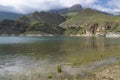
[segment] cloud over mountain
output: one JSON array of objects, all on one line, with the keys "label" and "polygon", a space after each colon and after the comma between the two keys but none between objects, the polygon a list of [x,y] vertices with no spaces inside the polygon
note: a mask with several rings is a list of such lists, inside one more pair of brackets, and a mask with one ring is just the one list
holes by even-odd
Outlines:
[{"label": "cloud over mountain", "polygon": [[27,13],[35,11],[43,11],[43,10],[45,11],[51,9],[57,9],[61,8],[68,7],[72,6],[76,4],[80,4],[84,7],[88,7],[96,9],[107,12],[112,13],[120,12],[120,1],[118,0],[0,0],[0,11],[7,11],[14,12],[23,13]]}]

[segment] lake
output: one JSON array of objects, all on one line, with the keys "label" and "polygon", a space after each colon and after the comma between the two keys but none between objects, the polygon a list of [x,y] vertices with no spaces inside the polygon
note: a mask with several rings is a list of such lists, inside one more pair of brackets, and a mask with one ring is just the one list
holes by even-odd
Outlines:
[{"label": "lake", "polygon": [[[89,64],[93,62],[109,59],[108,62],[106,62],[100,65],[96,64],[99,66],[103,66],[102,65],[107,63],[111,63],[115,61],[114,58],[119,58],[120,56],[120,38],[111,38],[99,37],[101,38],[95,37],[97,38],[93,37],[0,37],[0,75],[2,76],[11,74],[18,73],[22,71],[28,70],[35,67],[41,67],[42,72],[43,72],[47,71],[43,69],[51,66],[62,64],[69,64],[73,66],[76,66]],[[63,68],[67,70],[68,68]],[[50,68],[51,69],[54,67]]]}]

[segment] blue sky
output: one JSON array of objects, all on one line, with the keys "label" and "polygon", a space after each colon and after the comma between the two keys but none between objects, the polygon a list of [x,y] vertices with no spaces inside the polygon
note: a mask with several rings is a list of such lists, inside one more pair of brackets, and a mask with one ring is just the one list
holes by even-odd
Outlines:
[{"label": "blue sky", "polygon": [[22,13],[24,14],[36,11],[46,11],[52,9],[56,9],[60,8],[69,7],[76,4],[80,4],[85,8],[91,8],[99,10],[106,12],[108,12],[114,14],[119,14],[120,12],[120,0],[0,0],[0,11],[4,11],[13,12]]}]

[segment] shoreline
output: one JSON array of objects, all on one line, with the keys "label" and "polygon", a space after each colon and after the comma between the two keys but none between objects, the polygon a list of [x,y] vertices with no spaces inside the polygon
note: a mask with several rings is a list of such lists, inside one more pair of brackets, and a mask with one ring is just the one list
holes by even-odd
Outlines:
[{"label": "shoreline", "polygon": [[100,37],[113,38],[120,38],[120,34],[118,33],[113,33],[112,32],[105,34],[91,35],[84,34],[80,34],[72,35],[74,34],[66,35],[60,35],[46,34],[0,34],[0,37],[9,37],[7,36],[12,37],[18,36],[29,37],[56,37],[54,36],[61,37]]},{"label": "shoreline", "polygon": [[[117,74],[119,71],[120,73],[119,67],[120,69],[120,62],[119,64],[120,60],[119,62],[120,59],[116,58],[107,58],[109,59],[100,60],[102,61],[91,62],[91,63],[87,65],[73,66],[70,64],[64,64],[66,63],[53,65],[52,64],[48,66],[44,67],[46,66],[41,66],[31,67],[31,68],[19,73],[12,74],[8,75],[4,75],[7,77],[5,79],[3,76],[4,80],[9,80],[7,79],[14,80],[18,79],[21,80],[47,80],[51,79],[49,80],[103,80],[103,78],[106,78],[105,80],[119,80],[120,79],[120,76],[118,76],[119,79],[115,79],[117,78],[115,76],[120,74]],[[113,72],[116,73],[115,75],[113,75]],[[1,79],[2,79],[1,75],[0,78]],[[111,76],[109,75],[110,73],[111,75]],[[103,74],[105,73],[106,75]],[[112,79],[107,79],[110,78]],[[115,65],[115,69],[114,67]],[[117,65],[117,69],[116,67]]]},{"label": "shoreline", "polygon": [[47,34],[0,34],[1,37],[8,37],[8,36],[12,37],[17,36],[30,37],[56,37],[54,36],[59,37],[100,37],[113,38],[120,38],[120,34],[119,33],[109,32],[111,33],[103,34],[91,35],[83,34],[79,35],[81,34],[72,35],[74,34],[67,35],[65,34],[61,35]]},{"label": "shoreline", "polygon": [[114,64],[103,68],[99,69],[96,71],[92,73],[93,74],[89,76],[84,80],[120,80],[120,75],[119,77],[120,73],[120,63],[116,63],[118,64]]}]

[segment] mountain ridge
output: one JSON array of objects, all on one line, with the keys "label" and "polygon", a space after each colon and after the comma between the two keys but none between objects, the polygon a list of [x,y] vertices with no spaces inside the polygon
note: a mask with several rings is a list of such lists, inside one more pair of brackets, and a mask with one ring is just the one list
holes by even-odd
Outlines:
[{"label": "mountain ridge", "polygon": [[5,19],[10,19],[14,20],[24,15],[22,14],[21,14],[9,12],[0,11],[0,21],[4,20]]},{"label": "mountain ridge", "polygon": [[39,22],[46,23],[50,24],[57,25],[65,21],[66,19],[62,16],[58,14],[54,13],[46,12],[37,12],[37,11],[29,15],[24,16],[19,18],[18,20],[31,22],[31,23],[35,22],[35,23]]},{"label": "mountain ridge", "polygon": [[[16,20],[12,21],[13,24],[11,25],[11,21],[8,20],[7,22],[3,21],[0,24],[1,28],[4,29],[4,26],[8,27],[12,26],[10,27],[12,28],[6,28],[10,30],[16,29],[17,30],[22,30],[22,34],[27,33],[31,34],[35,32],[37,34],[46,34],[63,35],[80,35],[85,34],[98,35],[105,34],[111,32],[120,32],[120,16],[116,16],[109,14],[93,9],[89,8],[85,8],[85,9],[80,6],[82,5],[76,5],[69,8],[62,9],[59,11],[63,10],[63,12],[66,9],[66,10],[64,14],[62,13],[57,13],[53,11],[53,12],[48,11],[44,12],[37,12],[37,11],[31,14],[27,15],[21,17]],[[27,26],[27,28],[23,29],[25,27],[21,27],[22,25],[18,23],[23,23],[27,24],[22,26]],[[4,24],[4,25],[1,24],[5,23]],[[17,28],[17,29],[15,28],[16,26]]]},{"label": "mountain ridge", "polygon": [[53,9],[48,11],[49,12],[60,14],[64,14],[72,12],[78,12],[82,10],[83,9],[81,5],[79,4],[75,4],[77,5],[74,5],[68,8],[65,8],[57,10]]}]

